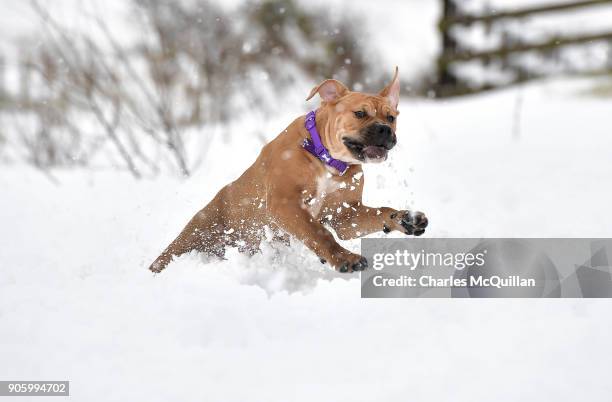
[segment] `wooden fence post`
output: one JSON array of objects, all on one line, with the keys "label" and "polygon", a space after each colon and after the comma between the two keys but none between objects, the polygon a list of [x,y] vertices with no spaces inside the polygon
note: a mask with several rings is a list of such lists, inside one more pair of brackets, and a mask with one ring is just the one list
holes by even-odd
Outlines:
[{"label": "wooden fence post", "polygon": [[457,18],[458,10],[455,0],[442,0],[443,7],[442,14],[439,24],[439,28],[442,44],[441,54],[437,63],[437,76],[434,88],[437,96],[444,96],[448,89],[456,87],[458,83],[457,77],[450,71],[450,64],[445,56],[446,55],[457,53],[457,42],[450,33],[450,27],[446,25],[446,21],[452,20]]}]

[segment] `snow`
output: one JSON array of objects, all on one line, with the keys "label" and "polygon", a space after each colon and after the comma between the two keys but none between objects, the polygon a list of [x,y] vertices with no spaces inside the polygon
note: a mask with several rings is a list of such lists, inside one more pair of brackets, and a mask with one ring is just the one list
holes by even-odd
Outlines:
[{"label": "snow", "polygon": [[[360,300],[358,274],[336,274],[296,241],[290,247],[264,243],[263,252],[250,259],[231,250],[226,261],[208,261],[194,253],[181,257],[157,276],[145,269],[197,210],[212,198],[219,187],[238,176],[257,156],[256,139],[235,138],[213,142],[202,168],[188,180],[165,177],[136,181],[127,175],[109,171],[53,171],[57,184],[32,168],[16,165],[0,169],[0,262],[0,378],[23,380],[70,379],[71,398],[76,401],[174,400],[237,401],[295,401],[448,400],[459,401],[572,400],[606,401],[612,389],[607,377],[611,325],[608,300]],[[559,80],[454,101],[401,100],[397,145],[386,164],[365,167],[365,205],[417,208],[427,213],[432,224],[424,236],[610,237],[612,193],[607,186],[612,172],[610,98],[594,97],[590,91],[610,83],[599,80]],[[270,139],[303,110],[289,106],[279,117],[263,124]],[[359,242],[342,243],[356,252]],[[222,163],[227,154],[233,155],[231,164]]]}]

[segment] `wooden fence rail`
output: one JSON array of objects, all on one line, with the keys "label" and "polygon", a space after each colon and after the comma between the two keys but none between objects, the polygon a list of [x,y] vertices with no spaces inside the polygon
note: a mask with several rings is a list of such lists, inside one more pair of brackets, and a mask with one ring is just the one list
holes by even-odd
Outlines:
[{"label": "wooden fence rail", "polygon": [[548,13],[558,11],[565,11],[573,9],[599,5],[612,4],[612,0],[586,0],[568,3],[568,2],[531,7],[510,11],[496,12],[483,15],[472,15],[468,14],[447,16],[446,18],[441,19],[440,23],[442,28],[447,28],[453,25],[470,25],[478,22],[487,23],[503,19],[517,18],[521,18],[541,13]]},{"label": "wooden fence rail", "polygon": [[558,36],[542,42],[527,44],[510,45],[492,50],[472,52],[473,51],[461,51],[454,53],[443,55],[443,62],[448,63],[459,61],[480,60],[485,60],[497,57],[501,57],[515,53],[544,50],[555,48],[562,46],[585,43],[590,43],[601,40],[612,40],[612,31],[604,33],[571,37],[566,37]]}]

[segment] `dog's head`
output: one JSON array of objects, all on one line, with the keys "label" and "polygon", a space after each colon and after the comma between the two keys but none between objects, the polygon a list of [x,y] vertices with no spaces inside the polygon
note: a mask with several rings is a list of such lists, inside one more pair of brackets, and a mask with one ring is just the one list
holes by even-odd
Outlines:
[{"label": "dog's head", "polygon": [[318,129],[328,149],[333,157],[350,163],[379,162],[386,160],[389,151],[396,145],[397,139],[395,132],[397,118],[400,86],[397,66],[391,82],[376,95],[350,91],[347,87],[337,80],[329,79],[324,81],[313,89],[306,100],[310,100],[317,92],[323,100],[320,112],[326,116],[326,123]]}]

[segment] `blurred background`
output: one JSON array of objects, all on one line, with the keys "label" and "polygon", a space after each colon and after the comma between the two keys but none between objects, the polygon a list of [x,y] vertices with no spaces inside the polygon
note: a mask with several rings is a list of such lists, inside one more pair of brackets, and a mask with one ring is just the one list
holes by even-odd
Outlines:
[{"label": "blurred background", "polygon": [[[404,96],[437,100],[476,94],[557,75],[609,77],[612,70],[612,1],[524,0],[429,0],[364,2],[307,0],[214,1],[210,0],[43,1],[38,0],[6,3],[0,21],[0,164],[26,163],[46,172],[61,168],[128,170],[134,177],[154,177],[161,172],[182,176],[191,174],[202,166],[212,142],[221,136],[225,142],[238,135],[260,137],[263,144],[278,132],[267,133],[249,122],[268,119],[280,109],[303,106],[302,98],[315,83],[331,77],[341,80],[354,90],[375,92],[399,65]],[[612,86],[597,84],[598,95],[612,94]],[[518,97],[515,114],[520,118],[522,98]],[[235,128],[241,121],[245,127]]]}]

